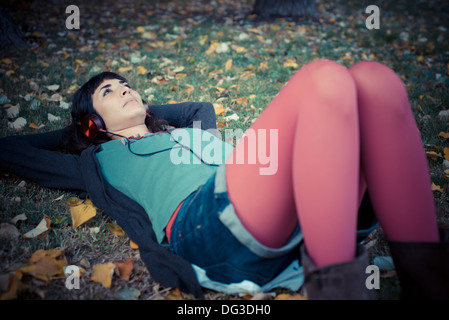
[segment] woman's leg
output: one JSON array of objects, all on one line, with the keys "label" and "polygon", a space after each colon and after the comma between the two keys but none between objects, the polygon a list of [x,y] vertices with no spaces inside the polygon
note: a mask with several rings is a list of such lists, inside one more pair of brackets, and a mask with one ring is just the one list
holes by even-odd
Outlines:
[{"label": "woman's leg", "polygon": [[419,132],[412,112],[409,103],[406,90],[399,77],[389,68],[379,63],[373,62],[359,62],[349,69],[356,83],[358,100],[361,143],[361,152],[362,166],[375,212],[378,219],[386,235],[390,240],[407,241],[438,241],[438,236],[433,195],[431,189],[427,161]]},{"label": "woman's leg", "polygon": [[[227,163],[227,183],[230,198],[242,223],[253,236],[266,246],[273,247],[282,246],[288,239],[297,224],[299,218],[306,245],[311,257],[318,266],[346,261],[354,258],[355,250],[357,209],[360,202],[359,177],[360,164],[358,119],[356,89],[353,79],[346,68],[334,62],[321,60],[310,63],[299,70],[267,107],[250,128],[256,132],[263,129],[268,130],[278,130],[278,157],[277,172],[272,175],[261,175],[259,168],[265,166],[258,161],[255,165],[248,162],[248,147],[240,141]],[[236,164],[236,154],[245,153],[245,164]]]}]

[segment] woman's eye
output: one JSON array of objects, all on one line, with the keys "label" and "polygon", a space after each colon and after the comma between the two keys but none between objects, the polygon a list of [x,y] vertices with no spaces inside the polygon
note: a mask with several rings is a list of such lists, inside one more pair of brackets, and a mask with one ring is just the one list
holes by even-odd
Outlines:
[{"label": "woman's eye", "polygon": [[106,89],[103,94],[103,96],[104,96],[111,92],[111,90],[110,89]]}]

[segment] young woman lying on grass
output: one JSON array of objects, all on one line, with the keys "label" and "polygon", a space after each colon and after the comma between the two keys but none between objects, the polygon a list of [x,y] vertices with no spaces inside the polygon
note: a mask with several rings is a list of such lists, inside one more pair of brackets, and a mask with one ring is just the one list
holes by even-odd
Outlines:
[{"label": "young woman lying on grass", "polygon": [[[376,62],[359,62],[348,69],[333,61],[319,60],[304,65],[289,81],[248,130],[247,134],[228,155],[229,146],[208,131],[215,128],[215,114],[211,104],[195,103],[146,107],[140,96],[122,76],[107,72],[93,77],[74,94],[72,105],[72,125],[61,130],[36,135],[7,137],[0,140],[0,165],[10,171],[44,186],[86,193],[95,205],[111,216],[139,246],[142,257],[154,279],[168,287],[176,286],[199,297],[203,295],[193,265],[202,268],[211,280],[224,284],[239,283],[247,279],[261,286],[271,281],[297,258],[304,270],[304,286],[309,299],[365,299],[373,297],[373,291],[366,288],[367,253],[357,240],[360,221],[368,221],[373,210],[387,237],[405,297],[418,298],[449,298],[449,259],[448,232],[437,228],[435,210],[426,157],[404,87],[399,77],[388,67]],[[195,136],[223,148],[221,162],[204,160],[204,141],[195,151]],[[267,164],[252,153],[262,150],[276,150],[276,171],[260,174]],[[186,151],[190,161],[180,163],[172,160]],[[275,139],[265,139],[269,132],[276,132]],[[373,204],[362,210],[361,205],[368,200]],[[257,146],[248,136],[257,137]],[[167,129],[166,124],[178,128],[186,129]],[[200,120],[201,129],[193,124]]]}]

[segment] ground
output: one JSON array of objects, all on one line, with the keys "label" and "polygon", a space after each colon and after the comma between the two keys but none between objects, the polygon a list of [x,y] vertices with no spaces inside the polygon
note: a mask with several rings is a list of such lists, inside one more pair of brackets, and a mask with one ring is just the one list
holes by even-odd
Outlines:
[{"label": "ground", "polygon": [[[447,224],[449,215],[448,194],[448,114],[444,112],[449,106],[448,92],[449,80],[449,11],[442,1],[385,1],[378,4],[380,10],[379,29],[368,29],[365,23],[369,15],[364,11],[373,1],[316,1],[319,16],[313,19],[285,19],[263,20],[251,13],[253,0],[181,1],[76,1],[79,12],[79,29],[72,28],[76,23],[76,11],[65,9],[73,3],[62,1],[21,1],[4,4],[27,38],[30,48],[19,50],[0,51],[0,87],[1,121],[0,136],[43,132],[61,128],[70,122],[70,97],[89,77],[104,70],[110,70],[123,74],[149,103],[160,104],[187,101],[206,101],[215,104],[219,128],[246,129],[296,70],[307,62],[321,58],[335,60],[347,66],[362,60],[376,60],[393,68],[405,83],[416,120],[427,153],[438,219],[441,224]],[[0,293],[3,298],[44,299],[178,299],[191,297],[174,288],[164,288],[152,279],[126,235],[121,235],[110,218],[101,211],[76,229],[72,221],[71,194],[56,190],[45,189],[6,172],[0,172],[0,220],[2,227],[15,229],[20,236],[6,237],[3,230],[0,242]],[[80,277],[79,290],[67,290],[65,277],[58,275],[40,279],[25,272],[15,291],[9,279],[10,274],[30,264],[29,258],[39,250],[63,249],[63,259],[67,264],[82,267],[86,272]],[[111,263],[130,259],[134,262],[128,281],[124,279],[115,271],[109,288],[92,280],[94,265]],[[395,270],[381,272],[379,299],[397,299],[400,294]],[[365,242],[372,257],[389,255],[382,232],[379,227]],[[48,231],[39,237],[23,238],[24,234],[36,227],[46,217],[50,223]],[[252,298],[248,296],[232,296],[206,290],[205,298],[211,300]],[[266,298],[299,298],[296,293],[278,289]],[[15,222],[13,218],[25,213],[27,220]],[[18,119],[26,120],[25,126],[21,128]]]}]

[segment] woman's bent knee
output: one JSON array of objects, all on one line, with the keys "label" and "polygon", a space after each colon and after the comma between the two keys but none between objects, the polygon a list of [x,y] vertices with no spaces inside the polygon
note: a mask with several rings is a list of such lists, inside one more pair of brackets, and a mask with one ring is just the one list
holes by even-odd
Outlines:
[{"label": "woman's bent knee", "polygon": [[381,112],[386,117],[402,117],[410,112],[410,107],[408,101],[408,97],[406,89],[400,77],[389,67],[380,63],[372,61],[363,61],[355,64],[348,69],[354,79],[357,89],[359,104],[361,108],[370,105],[375,104],[375,108],[371,108],[370,112]]},{"label": "woman's bent knee", "polygon": [[346,67],[334,61],[326,60],[316,60],[305,65],[301,68],[293,75],[288,84],[290,86],[294,86],[299,95],[313,96],[324,101],[334,101],[344,95],[346,96],[355,94],[355,86],[353,78]]}]

